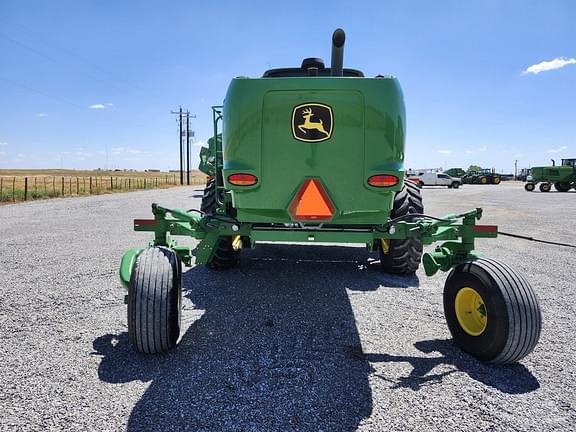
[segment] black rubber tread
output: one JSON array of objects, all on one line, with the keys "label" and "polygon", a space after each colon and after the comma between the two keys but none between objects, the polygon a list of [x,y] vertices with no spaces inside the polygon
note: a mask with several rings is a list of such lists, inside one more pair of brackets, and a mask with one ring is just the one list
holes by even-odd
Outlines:
[{"label": "black rubber tread", "polygon": [[501,182],[501,178],[499,177],[494,177],[492,183],[495,184],[500,184]]},{"label": "black rubber tread", "polygon": [[531,183],[529,182],[525,184],[524,189],[529,192],[531,192],[535,190],[536,186],[534,183]]},{"label": "black rubber tread", "polygon": [[456,182],[453,182],[449,187],[454,189],[458,189],[460,187],[460,183]]},{"label": "black rubber tread", "polygon": [[[223,270],[235,267],[239,262],[240,250],[235,251],[232,246],[232,237],[221,237],[218,242],[217,248],[211,260],[206,264],[208,268],[215,270]],[[215,179],[210,179],[207,184],[203,196],[201,206],[201,210],[204,214],[211,215],[215,214],[217,209],[216,188]]]},{"label": "black rubber tread", "polygon": [[[420,240],[415,238],[410,238],[403,240],[390,240],[388,253],[384,253],[379,242],[379,248],[381,264],[383,271],[393,274],[408,274],[416,272],[421,261],[423,248]],[[411,182],[405,180],[402,189],[395,194],[391,218],[402,216],[413,213],[423,213],[424,211],[420,189]]]},{"label": "black rubber tread", "polygon": [[218,244],[216,250],[210,261],[206,264],[209,269],[216,270],[223,270],[233,268],[239,264],[240,254],[240,250],[234,250],[232,244],[232,237],[226,236],[228,237],[219,237]]},{"label": "black rubber tread", "polygon": [[132,272],[128,295],[128,333],[130,342],[135,350],[142,353],[151,354],[166,352],[175,347],[180,333],[181,301],[181,264],[176,254],[167,248],[155,247],[144,250],[138,257]]},{"label": "black rubber tread", "polygon": [[[448,326],[456,344],[465,351],[481,360],[499,364],[507,364],[517,362],[533,351],[538,342],[541,331],[542,321],[541,312],[535,293],[524,277],[506,265],[496,260],[482,258],[458,266],[452,270],[446,281],[444,292],[444,310]],[[470,336],[462,330],[457,320],[454,308],[454,301],[457,291],[464,286],[469,286],[479,292],[485,300],[488,313],[487,329],[479,336]]]},{"label": "black rubber tread", "polygon": [[215,179],[211,178],[207,183],[204,191],[200,210],[205,214],[211,215],[215,213],[217,208],[216,191],[216,186]]},{"label": "black rubber tread", "polygon": [[559,192],[568,192],[571,188],[571,183],[567,182],[558,182],[554,184],[555,189]]},{"label": "black rubber tread", "polygon": [[548,183],[541,183],[539,186],[539,190],[542,192],[549,192],[551,189],[551,185]]}]

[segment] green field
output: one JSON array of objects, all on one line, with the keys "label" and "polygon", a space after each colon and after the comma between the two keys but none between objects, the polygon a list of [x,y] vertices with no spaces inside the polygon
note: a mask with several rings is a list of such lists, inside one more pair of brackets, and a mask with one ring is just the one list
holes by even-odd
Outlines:
[{"label": "green field", "polygon": [[[149,189],[174,187],[180,185],[180,172],[117,171],[90,171],[51,169],[41,170],[0,170],[0,203],[6,203],[49,198],[79,196]],[[204,185],[206,177],[202,172],[192,171],[190,175],[190,185]],[[186,173],[184,173],[184,183],[186,184]]]}]

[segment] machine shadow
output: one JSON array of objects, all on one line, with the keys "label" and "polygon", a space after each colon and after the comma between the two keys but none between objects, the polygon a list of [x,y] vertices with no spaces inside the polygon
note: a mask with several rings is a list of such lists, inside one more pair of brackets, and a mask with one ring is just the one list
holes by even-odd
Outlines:
[{"label": "machine shadow", "polygon": [[[464,372],[471,378],[488,386],[509,394],[523,394],[537,390],[540,386],[538,380],[526,367],[519,363],[504,366],[483,363],[463,352],[453,344],[452,340],[436,340],[417,341],[414,346],[422,352],[428,354],[436,351],[442,356],[430,357],[406,356],[396,356],[385,354],[370,354],[358,353],[357,355],[371,363],[384,362],[405,362],[410,364],[413,368],[409,376],[390,379],[377,374],[374,375],[391,383],[391,388],[409,388],[416,391],[427,385],[440,384],[446,376],[456,372]],[[431,373],[436,367],[442,365],[453,367],[440,373]]]},{"label": "machine shadow", "polygon": [[361,344],[347,290],[375,290],[382,286],[404,287],[418,286],[418,277],[391,277],[379,271],[379,262],[363,248],[286,245],[260,245],[255,251],[244,251],[241,266],[233,271],[213,272],[201,266],[190,269],[183,276],[183,293],[195,306],[186,301],[182,318],[190,323],[177,349],[167,355],[153,356],[138,355],[129,346],[126,334],[101,336],[94,343],[95,354],[102,356],[99,372],[100,380],[113,383],[124,383],[136,380],[150,381],[150,385],[131,413],[127,430],[136,431],[159,430],[343,430],[355,430],[360,421],[372,413],[372,396],[368,379],[373,370],[367,360],[360,360],[353,354]]},{"label": "machine shadow", "polygon": [[[441,382],[444,376],[455,371],[465,371],[471,378],[508,393],[524,393],[538,388],[538,381],[521,365],[498,367],[482,364],[458,350],[448,339],[417,342],[414,346],[424,353],[440,352],[440,358],[364,354],[347,290],[369,290],[412,287],[420,285],[417,277],[394,277],[381,273],[374,256],[359,248],[286,245],[260,245],[256,250],[243,252],[243,264],[235,270],[215,272],[197,266],[184,273],[183,288],[186,299],[183,318],[188,325],[177,349],[165,355],[149,356],[137,354],[129,345],[127,333],[103,335],[94,341],[94,354],[102,357],[98,372],[101,380],[109,383],[150,382],[149,387],[133,408],[128,424],[128,431],[177,430],[311,430],[354,431],[362,420],[371,415],[373,404],[369,378],[374,372],[371,362],[409,362],[414,368],[408,377],[391,378],[375,375],[392,383],[392,388],[410,388],[417,390],[423,386]],[[453,365],[455,370],[435,375],[430,373],[440,364]]]}]

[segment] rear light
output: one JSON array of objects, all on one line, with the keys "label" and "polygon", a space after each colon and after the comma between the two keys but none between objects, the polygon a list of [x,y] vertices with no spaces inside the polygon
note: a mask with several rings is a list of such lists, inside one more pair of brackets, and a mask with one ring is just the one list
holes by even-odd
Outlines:
[{"label": "rear light", "polygon": [[233,185],[238,186],[250,186],[254,185],[258,182],[258,178],[251,174],[238,173],[240,174],[231,174],[228,178],[228,182]]},{"label": "rear light", "polygon": [[394,186],[398,184],[399,180],[396,176],[390,175],[372,175],[368,180],[368,184],[374,187],[389,187]]}]

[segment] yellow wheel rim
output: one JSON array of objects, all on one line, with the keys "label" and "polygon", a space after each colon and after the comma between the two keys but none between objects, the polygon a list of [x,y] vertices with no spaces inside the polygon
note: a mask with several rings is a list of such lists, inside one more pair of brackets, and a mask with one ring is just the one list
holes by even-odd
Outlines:
[{"label": "yellow wheel rim", "polygon": [[482,184],[486,184],[487,183],[487,179],[483,177],[482,179],[481,177],[481,182]]},{"label": "yellow wheel rim", "polygon": [[382,252],[385,254],[387,254],[389,253],[390,245],[390,240],[388,239],[381,239]]},{"label": "yellow wheel rim", "polygon": [[455,303],[455,310],[458,322],[464,331],[471,336],[479,336],[485,331],[487,324],[487,314],[486,307],[482,298],[476,290],[468,287],[464,287],[459,290],[456,296]]}]

